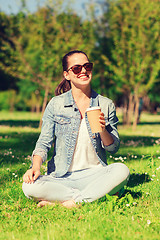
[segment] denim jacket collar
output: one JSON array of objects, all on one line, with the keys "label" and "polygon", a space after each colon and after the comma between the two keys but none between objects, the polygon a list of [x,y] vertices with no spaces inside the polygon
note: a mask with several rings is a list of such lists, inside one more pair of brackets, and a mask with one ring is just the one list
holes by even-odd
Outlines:
[{"label": "denim jacket collar", "polygon": [[[65,103],[64,106],[66,107],[73,106],[75,104],[72,94],[72,90],[68,90],[70,91],[66,92],[65,100],[64,103]],[[98,95],[95,91],[91,89],[91,94],[90,107],[100,106],[99,105],[99,100]]]}]

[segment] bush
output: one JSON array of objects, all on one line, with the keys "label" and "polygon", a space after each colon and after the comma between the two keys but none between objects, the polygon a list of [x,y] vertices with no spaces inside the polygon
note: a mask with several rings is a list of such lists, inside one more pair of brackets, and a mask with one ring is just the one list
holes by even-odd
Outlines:
[{"label": "bush", "polygon": [[0,109],[3,110],[8,110],[12,111],[15,110],[15,105],[17,100],[16,91],[12,89],[13,90],[4,91],[0,92]]}]

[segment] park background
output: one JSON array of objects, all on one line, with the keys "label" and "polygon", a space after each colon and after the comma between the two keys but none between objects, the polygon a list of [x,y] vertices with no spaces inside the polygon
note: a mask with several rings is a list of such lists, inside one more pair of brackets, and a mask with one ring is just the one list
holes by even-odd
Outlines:
[{"label": "park background", "polygon": [[0,110],[43,112],[47,103],[54,95],[55,88],[62,79],[62,70],[61,61],[64,54],[71,50],[79,49],[85,51],[94,65],[92,87],[99,93],[110,98],[115,102],[116,106],[123,110],[123,123],[129,125],[133,121],[134,127],[137,124],[139,112],[143,109],[155,114],[159,112],[160,94],[160,60],[159,56],[160,42],[160,23],[159,19],[160,11],[159,0],[153,0],[133,1],[128,0],[118,1],[79,1],[78,5],[72,1],[64,1],[60,0],[52,1],[35,1],[28,1],[22,0],[16,8],[16,1],[10,1],[10,15],[6,7],[2,5],[6,12],[1,11],[0,16],[0,103]]},{"label": "park background", "polygon": [[[159,239],[160,231],[160,219],[159,215],[160,199],[159,183],[160,175],[160,126],[160,5],[159,0],[109,0],[93,1],[33,0],[18,0],[4,1],[0,0],[0,187],[0,210],[1,216],[0,239],[95,239]],[[47,103],[54,95],[55,88],[62,79],[62,73],[61,60],[63,55],[69,51],[76,49],[84,51],[89,55],[90,61],[94,63],[92,86],[97,92],[112,99],[116,106],[118,116],[120,121],[118,126],[121,142],[121,147],[115,155],[107,155],[108,163],[117,162],[123,162],[129,167],[131,175],[129,182],[121,198],[107,196],[90,204],[84,204],[76,209],[65,209],[58,205],[54,208],[48,207],[38,210],[36,203],[26,198],[21,189],[23,175],[30,165],[30,157],[40,132],[41,118]],[[47,162],[42,165],[42,174],[46,173]],[[48,154],[48,160],[52,154],[52,150]]]}]

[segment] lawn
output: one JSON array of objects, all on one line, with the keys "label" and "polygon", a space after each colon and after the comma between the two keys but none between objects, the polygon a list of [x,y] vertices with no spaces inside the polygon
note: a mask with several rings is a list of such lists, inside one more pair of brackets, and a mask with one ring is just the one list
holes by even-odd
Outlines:
[{"label": "lawn", "polygon": [[[131,176],[127,186],[126,185],[124,195],[120,198],[113,196],[106,196],[92,203],[86,203],[75,209],[66,209],[59,205],[54,207],[49,206],[42,208],[38,208],[35,202],[26,198],[21,189],[23,175],[30,165],[30,157],[39,134],[38,124],[40,115],[28,113],[10,113],[0,112],[0,179],[1,189],[0,214],[1,218],[0,233],[0,239],[33,240],[37,240],[88,239],[103,239],[107,240],[118,239],[149,239],[160,239],[160,189],[159,185],[160,177],[160,115],[152,115],[144,113],[142,114],[140,123],[135,131],[131,128],[126,128],[120,123],[118,127],[121,140],[121,146],[118,152],[112,156],[108,154],[108,163],[117,162],[124,162],[130,169]],[[44,174],[46,170],[46,163],[44,163],[42,173]],[[49,158],[52,155],[50,151]]]}]

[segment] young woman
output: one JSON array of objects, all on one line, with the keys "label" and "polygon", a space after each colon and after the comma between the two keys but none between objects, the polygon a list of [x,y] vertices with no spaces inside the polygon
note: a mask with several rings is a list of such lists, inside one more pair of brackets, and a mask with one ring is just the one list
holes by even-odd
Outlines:
[{"label": "young woman", "polygon": [[[43,118],[42,130],[32,155],[32,168],[27,171],[23,177],[23,190],[25,195],[29,198],[33,198],[39,201],[38,206],[43,206],[47,204],[53,204],[58,201],[64,206],[69,207],[75,207],[76,203],[85,202],[91,202],[102,197],[106,194],[116,194],[127,182],[129,178],[129,170],[126,165],[119,163],[114,163],[107,166],[106,155],[106,150],[112,154],[118,151],[119,145],[119,138],[116,126],[118,122],[116,115],[115,106],[111,100],[98,94],[92,90],[90,85],[92,77],[92,69],[93,65],[89,60],[86,54],[81,51],[71,51],[62,58],[64,80],[59,85],[56,90],[56,95],[49,103],[46,108]],[[103,132],[92,134],[86,112],[87,107],[94,107],[99,105],[101,109],[99,120]],[[47,153],[52,145],[54,141],[54,151],[52,159],[48,163],[48,175],[40,176],[40,169],[42,164],[47,158]]]}]

